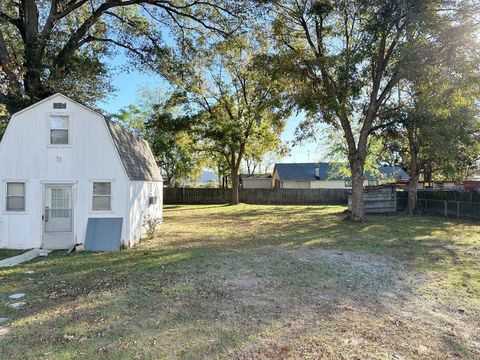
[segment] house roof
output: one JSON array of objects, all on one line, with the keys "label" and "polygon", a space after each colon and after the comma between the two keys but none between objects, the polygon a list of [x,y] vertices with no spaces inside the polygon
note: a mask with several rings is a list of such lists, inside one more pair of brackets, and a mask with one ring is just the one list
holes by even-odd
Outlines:
[{"label": "house roof", "polygon": [[61,97],[99,116],[104,118],[124,168],[129,179],[133,181],[163,181],[149,144],[145,140],[141,139],[119,125],[113,122],[99,112],[60,93],[56,93],[23,109],[16,113],[12,114],[12,118],[26,111],[43,103],[51,100],[56,97]]},{"label": "house roof", "polygon": [[[325,169],[328,164],[324,163],[279,163],[275,164],[274,171],[276,171],[278,175],[279,180],[295,180],[310,181],[315,180],[326,179],[325,173],[326,175]],[[320,169],[320,179],[316,177],[316,173],[315,170],[318,166]]]},{"label": "house roof", "polygon": [[[274,172],[276,171],[278,175],[278,179],[284,181],[300,181],[331,180],[343,180],[347,178],[330,173],[333,171],[333,166],[329,163],[279,163],[275,165]],[[409,178],[403,169],[397,166],[393,167],[389,166],[380,166],[379,170],[383,177],[389,178],[394,177],[400,180],[405,180]],[[369,173],[365,173],[365,180],[375,180],[379,178]],[[319,168],[319,177],[316,176],[316,169]]]},{"label": "house roof", "polygon": [[241,179],[246,180],[244,179],[254,180],[258,180],[271,179],[273,175],[269,174],[241,174],[240,177]]},{"label": "house roof", "polygon": [[149,145],[146,141],[138,137],[119,125],[107,119],[105,119],[114,143],[116,147],[128,177],[133,181],[162,181],[162,177]]}]

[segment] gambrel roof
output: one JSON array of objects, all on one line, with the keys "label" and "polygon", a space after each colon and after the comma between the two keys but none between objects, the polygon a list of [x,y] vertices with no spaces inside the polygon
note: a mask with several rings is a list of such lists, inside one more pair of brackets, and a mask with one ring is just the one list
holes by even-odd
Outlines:
[{"label": "gambrel roof", "polygon": [[136,136],[124,128],[110,120],[101,113],[62,94],[57,93],[34,104],[12,115],[12,117],[24,112],[56,97],[61,97],[103,118],[109,131],[113,142],[129,180],[134,181],[163,181],[161,174],[149,145],[146,141]]},{"label": "gambrel roof", "polygon": [[162,181],[162,177],[149,145],[146,141],[136,136],[119,125],[107,119],[106,120],[107,125],[128,177],[133,181]]}]

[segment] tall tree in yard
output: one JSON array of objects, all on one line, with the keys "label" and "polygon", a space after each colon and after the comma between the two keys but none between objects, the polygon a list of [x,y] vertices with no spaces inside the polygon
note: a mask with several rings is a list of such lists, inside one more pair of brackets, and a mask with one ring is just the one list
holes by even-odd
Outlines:
[{"label": "tall tree in yard", "polygon": [[149,0],[14,0],[0,2],[0,71],[0,81],[7,87],[0,92],[0,103],[4,104],[10,113],[60,90],[78,100],[93,103],[111,90],[108,80],[109,69],[107,59],[115,51],[120,49],[126,52],[135,66],[158,71],[164,66],[161,59],[169,56],[170,48],[163,39],[165,33],[204,31],[228,34],[239,22],[239,18],[235,13],[242,4],[238,1],[228,0],[196,1],[179,0],[175,1]]},{"label": "tall tree in yard", "polygon": [[[363,201],[363,182],[369,136],[375,128],[382,125],[377,114],[392,101],[394,88],[405,75],[405,71],[410,65],[412,51],[421,44],[422,36],[428,27],[436,25],[440,20],[445,21],[445,26],[453,26],[448,21],[451,12],[455,12],[456,2],[451,3],[451,9],[443,7],[448,1],[428,0],[423,1],[409,0],[272,0],[263,2],[268,8],[267,18],[271,20],[277,47],[272,59],[290,80],[292,100],[298,108],[307,112],[307,122],[325,122],[342,131],[348,150],[348,159],[352,176],[352,205],[351,220],[365,221]],[[358,135],[353,131],[359,127]]]},{"label": "tall tree in yard", "polygon": [[417,208],[417,193],[420,176],[425,180],[432,181],[432,175],[439,179],[462,182],[471,170],[475,169],[480,158],[480,125],[478,100],[480,93],[478,65],[474,67],[466,66],[472,71],[464,75],[456,72],[454,66],[439,72],[437,67],[435,72],[424,72],[423,76],[416,70],[417,77],[407,84],[399,96],[400,106],[384,114],[389,119],[395,118],[391,125],[387,127],[379,134],[379,138],[383,140],[385,145],[385,152],[389,157],[394,156],[399,164],[405,169],[410,177],[407,210],[408,214],[413,214]]},{"label": "tall tree in yard", "polygon": [[[480,124],[479,120],[480,78],[480,70],[479,39],[474,30],[478,28],[479,23],[473,15],[472,8],[465,8],[463,12],[454,12],[445,18],[441,28],[432,28],[417,37],[422,46],[416,48],[412,57],[412,66],[404,71],[405,77],[396,86],[395,99],[379,115],[381,125],[373,128],[376,137],[384,141],[387,156],[396,158],[398,163],[406,170],[410,177],[407,212],[411,214],[415,212],[417,205],[417,190],[420,177],[429,182],[434,178],[441,180],[463,181],[468,173],[475,168],[480,155]],[[460,25],[452,26],[452,21]]]},{"label": "tall tree in yard", "polygon": [[245,155],[249,152],[255,151],[260,155],[270,150],[272,146],[279,143],[278,139],[283,129],[290,110],[285,104],[285,100],[282,96],[284,87],[281,81],[263,60],[262,56],[269,46],[259,31],[253,31],[254,37],[235,38],[209,45],[201,49],[197,48],[191,57],[183,58],[181,65],[177,66],[178,71],[172,74],[171,80],[180,90],[184,91],[196,115],[196,123],[195,128],[204,151],[216,153],[229,165],[232,190],[231,204],[238,204],[239,171]]}]

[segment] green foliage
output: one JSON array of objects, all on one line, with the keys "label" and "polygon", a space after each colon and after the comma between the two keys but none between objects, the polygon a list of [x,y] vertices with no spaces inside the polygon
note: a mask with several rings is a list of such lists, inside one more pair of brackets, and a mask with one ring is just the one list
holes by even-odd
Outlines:
[{"label": "green foliage", "polygon": [[194,123],[192,118],[185,115],[182,106],[184,101],[182,95],[177,93],[170,94],[162,89],[144,87],[140,90],[138,106],[130,105],[122,109],[116,114],[111,115],[112,119],[134,134],[143,138],[148,141],[158,164],[162,170],[165,183],[171,186],[180,186],[183,181],[197,178],[206,162],[205,157],[197,145],[192,128]]},{"label": "green foliage", "polygon": [[122,0],[83,0],[61,1],[28,0],[16,2],[3,0],[0,4],[0,68],[5,74],[0,77],[2,84],[7,84],[7,90],[0,92],[0,100],[11,113],[56,92],[62,92],[80,102],[92,105],[112,92],[110,81],[111,67],[108,61],[117,54],[127,54],[131,64],[124,64],[122,70],[131,66],[141,70],[162,72],[170,66],[169,60],[174,54],[191,45],[184,40],[187,33],[197,38],[207,38],[215,33],[227,34],[241,26],[242,18],[233,14],[247,9],[243,1],[217,0],[210,2],[191,2],[184,0],[170,1]]},{"label": "green foliage", "polygon": [[198,139],[197,144],[213,156],[216,164],[213,168],[223,169],[228,168],[234,182],[238,174],[243,157],[259,159],[266,153],[276,149],[280,146],[280,136],[290,111],[284,96],[285,83],[269,67],[264,55],[268,50],[268,41],[258,29],[253,29],[249,36],[230,38],[206,45],[178,60],[178,65],[170,75],[170,79],[185,96],[185,100],[195,120],[194,130]]},{"label": "green foliage", "polygon": [[[348,160],[348,149],[344,139],[340,131],[331,128],[327,133],[324,145],[327,150],[327,152],[324,159],[331,163],[331,170],[328,177],[334,178],[339,176],[345,179],[351,179],[352,175]],[[365,164],[365,172],[379,179],[382,179],[382,174],[379,169],[381,165],[380,160],[387,162],[386,159],[379,156],[383,149],[383,144],[378,138],[370,138],[367,148],[367,154]],[[391,180],[386,178],[383,180]]]},{"label": "green foliage", "polygon": [[[416,58],[416,65],[410,69],[408,78],[400,83],[398,91],[398,104],[382,113],[383,121],[397,123],[387,127],[378,137],[385,145],[384,155],[395,158],[410,174],[422,174],[426,181],[462,181],[477,168],[477,163],[480,158],[480,124],[478,99],[480,98],[480,56],[470,52],[471,46],[476,46],[476,39],[455,44],[456,53],[453,60],[443,63],[433,62],[428,58],[433,57],[458,38],[459,33],[452,33],[431,47],[417,51]],[[471,37],[462,33],[462,38]]]},{"label": "green foliage", "polygon": [[370,134],[376,129],[384,126],[382,112],[396,103],[396,97],[393,91],[400,81],[407,78],[411,69],[419,64],[415,62],[417,53],[438,43],[445,45],[433,56],[429,57],[428,62],[437,65],[455,60],[460,47],[470,41],[472,28],[478,28],[479,23],[475,17],[478,7],[472,2],[459,2],[447,0],[427,0],[423,1],[409,0],[303,0],[262,1],[270,11],[267,19],[271,24],[272,32],[276,43],[269,61],[289,82],[290,101],[307,115],[299,136],[306,138],[312,135],[316,124],[325,123],[342,132],[346,145],[348,162],[352,173],[352,219],[365,221],[363,210],[363,179],[367,158]]},{"label": "green foliage", "polygon": [[120,109],[117,114],[112,115],[113,120],[119,123],[123,127],[127,129],[134,134],[141,137],[146,137],[146,127],[145,125],[148,114],[147,111],[141,109],[134,105],[128,105],[127,107]]},{"label": "green foliage", "polygon": [[199,176],[206,162],[204,153],[200,151],[192,132],[193,120],[187,116],[174,116],[171,108],[164,106],[158,106],[155,112],[150,118],[145,125],[146,133],[146,137],[150,144],[158,164],[163,171],[166,183],[171,186],[179,186],[183,180],[193,179]]}]

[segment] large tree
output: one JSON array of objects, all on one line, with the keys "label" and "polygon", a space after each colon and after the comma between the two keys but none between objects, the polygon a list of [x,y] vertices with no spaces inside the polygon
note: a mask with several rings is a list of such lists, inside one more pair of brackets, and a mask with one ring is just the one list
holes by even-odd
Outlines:
[{"label": "large tree", "polygon": [[[78,100],[93,103],[111,90],[108,80],[108,62],[104,58],[120,48],[129,55],[133,65],[158,70],[163,66],[162,59],[168,57],[172,44],[178,39],[177,45],[189,45],[182,39],[182,34],[201,30],[227,34],[238,25],[239,17],[235,14],[242,2],[230,0],[209,0],[205,1],[173,0],[14,0],[0,2],[0,81],[8,86],[0,92],[0,103],[5,105],[10,113],[60,90]],[[209,35],[196,33],[198,37]]]},{"label": "large tree", "polygon": [[400,106],[385,114],[388,119],[396,118],[392,125],[383,130],[378,136],[385,144],[385,154],[389,157],[395,157],[397,163],[405,169],[409,176],[409,193],[407,207],[407,213],[412,214],[417,210],[417,190],[420,177],[429,182],[435,179],[463,182],[470,171],[475,169],[480,158],[480,127],[478,99],[480,95],[478,72],[471,68],[472,73],[462,75],[455,71],[453,66],[447,71],[424,72],[422,68],[423,78],[417,70],[417,77],[402,88],[399,97]]},{"label": "large tree", "polygon": [[[261,155],[276,146],[290,111],[283,96],[284,86],[279,78],[268,67],[261,56],[268,50],[268,44],[260,31],[253,31],[249,36],[222,41],[199,48],[190,57],[182,58],[176,72],[172,74],[171,80],[185,95],[191,105],[192,112],[197,113],[195,127],[201,143],[205,151],[215,153],[222,157],[230,170],[232,193],[230,204],[238,204],[239,171],[245,155],[254,151]],[[254,149],[255,144],[262,144]]]},{"label": "large tree", "polygon": [[[417,40],[425,41],[424,33],[431,27],[444,28],[463,28],[475,21],[470,18],[457,16],[456,8],[459,2],[432,0],[419,1],[415,0],[272,0],[265,1],[271,10],[266,17],[272,21],[273,33],[277,43],[276,55],[271,58],[291,81],[292,101],[307,113],[307,121],[325,122],[342,131],[348,150],[348,159],[352,176],[352,206],[351,219],[364,222],[363,183],[369,136],[375,127],[380,126],[378,114],[392,99],[392,91],[401,79],[405,78],[405,70],[410,64],[410,54],[416,48],[423,45]],[[438,34],[432,31],[427,41],[436,41]],[[354,128],[360,128],[357,136]]]}]

